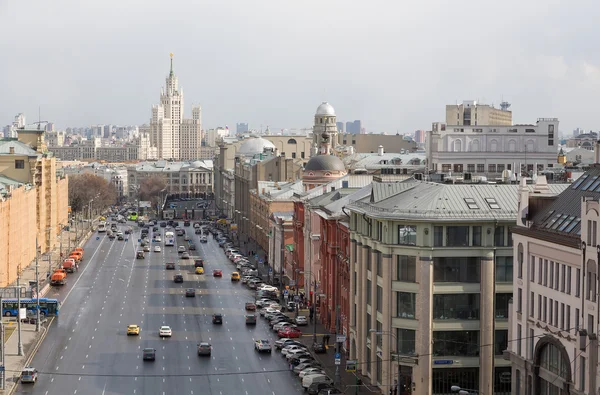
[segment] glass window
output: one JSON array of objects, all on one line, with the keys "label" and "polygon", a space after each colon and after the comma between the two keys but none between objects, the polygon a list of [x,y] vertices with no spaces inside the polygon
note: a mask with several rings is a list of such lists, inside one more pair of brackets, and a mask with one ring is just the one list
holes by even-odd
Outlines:
[{"label": "glass window", "polygon": [[478,320],[480,317],[480,294],[434,294],[433,307],[433,319],[440,320],[445,320],[449,319],[456,320]]},{"label": "glass window", "polygon": [[434,226],[434,247],[442,247],[443,245],[443,226]]},{"label": "glass window", "polygon": [[397,328],[396,332],[398,343],[398,350],[400,355],[415,355],[415,347],[416,331],[414,330]]},{"label": "glass window", "polygon": [[458,247],[469,246],[469,226],[446,226],[446,245],[450,247]]},{"label": "glass window", "polygon": [[496,282],[513,282],[513,257],[496,257]]},{"label": "glass window", "polygon": [[398,244],[403,245],[416,245],[416,226],[412,225],[398,225]]},{"label": "glass window", "polygon": [[479,331],[433,331],[433,356],[479,356]]},{"label": "glass window", "polygon": [[580,290],[581,286],[580,285],[581,273],[581,269],[578,268],[576,272],[577,276],[576,277],[576,285],[575,296],[578,297],[580,296]]},{"label": "glass window", "polygon": [[415,319],[416,301],[416,294],[412,293],[404,292],[397,292],[397,317],[402,318]]},{"label": "glass window", "polygon": [[[382,346],[383,338],[386,335],[377,335],[376,338],[377,344],[380,348]],[[380,321],[376,321],[376,331],[379,333],[383,332],[383,327],[381,322]]]},{"label": "glass window", "polygon": [[[540,356],[540,366],[545,369],[563,378],[567,378],[567,373],[569,366],[569,362],[563,360],[562,355],[559,349],[553,344],[549,343],[542,350]],[[581,366],[578,368],[581,369]]]},{"label": "glass window", "polygon": [[499,226],[495,228],[494,239],[494,245],[498,247],[500,246],[500,247],[505,245],[504,236],[504,226]]},{"label": "glass window", "polygon": [[473,226],[473,240],[472,245],[475,246],[482,246],[482,227],[480,226]]},{"label": "glass window", "polygon": [[[495,333],[495,355],[502,355],[504,350],[506,350],[508,345],[508,330],[496,330]],[[520,334],[518,337],[518,349],[520,349]],[[519,354],[520,356],[520,351]]]},{"label": "glass window", "polygon": [[509,310],[508,311],[509,306],[509,302],[512,298],[512,293],[496,293],[495,314],[496,319],[507,319]]},{"label": "glass window", "polygon": [[367,304],[370,305],[372,304],[371,286],[371,280],[367,278],[367,287],[366,291],[367,295]]},{"label": "glass window", "polygon": [[382,255],[381,251],[376,251],[376,266],[377,274],[378,276],[382,276]]},{"label": "glass window", "polygon": [[438,257],[434,259],[434,282],[471,282],[475,283],[480,281],[480,257]]},{"label": "glass window", "polygon": [[382,312],[383,296],[383,292],[382,287],[378,286],[377,287],[377,292],[376,296],[377,298],[376,303],[376,307],[378,312]]},{"label": "glass window", "polygon": [[416,282],[416,256],[409,256],[401,255],[397,257],[397,280],[405,282]]},{"label": "glass window", "polygon": [[370,247],[367,247],[366,254],[366,260],[367,270],[370,271],[372,270],[372,252]]},{"label": "glass window", "polygon": [[530,281],[533,282],[535,281],[535,256],[531,256],[530,263],[531,264],[530,269]]}]

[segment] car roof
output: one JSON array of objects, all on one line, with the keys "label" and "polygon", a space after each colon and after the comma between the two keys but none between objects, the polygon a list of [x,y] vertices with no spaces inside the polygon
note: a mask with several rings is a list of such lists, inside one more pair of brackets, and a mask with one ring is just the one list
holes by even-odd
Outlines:
[{"label": "car roof", "polygon": [[203,346],[209,346],[211,345],[207,342],[202,342],[198,345]]},{"label": "car roof", "polygon": [[136,324],[132,324],[128,325],[128,327],[138,327],[138,325]]},{"label": "car roof", "polygon": [[168,326],[161,326],[161,329],[170,329],[170,327]]}]

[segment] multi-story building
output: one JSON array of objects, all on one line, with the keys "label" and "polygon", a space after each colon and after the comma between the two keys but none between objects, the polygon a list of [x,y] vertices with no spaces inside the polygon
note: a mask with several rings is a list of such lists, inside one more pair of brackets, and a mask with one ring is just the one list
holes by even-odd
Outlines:
[{"label": "multi-story building", "polygon": [[416,143],[421,145],[425,143],[426,133],[424,130],[416,130],[414,134],[414,139]]},{"label": "multi-story building", "polygon": [[399,135],[371,134],[351,134],[347,133],[337,135],[337,144],[345,146],[353,146],[354,152],[361,153],[377,153],[379,146],[384,146],[386,151],[391,152],[415,152],[417,149],[416,141],[407,139],[403,136]]},{"label": "multi-story building", "polygon": [[384,152],[384,147],[380,146],[377,153],[356,153],[350,146],[350,152],[346,152],[341,158],[349,172],[356,174],[395,175],[400,175],[411,176],[416,173],[424,173],[426,168],[425,161],[426,157],[424,153],[412,153],[406,152],[396,153]]},{"label": "multi-story building", "polygon": [[53,131],[51,132],[46,132],[45,137],[45,141],[47,146],[50,147],[61,147],[64,145],[65,139],[65,132],[63,131]]},{"label": "multi-story building", "polygon": [[345,127],[344,122],[336,122],[337,130],[338,133],[341,134],[345,133]]},{"label": "multi-story building", "polygon": [[103,178],[114,185],[119,199],[127,198],[129,194],[127,183],[127,169],[124,165],[116,164],[118,165],[103,164],[95,162],[89,163],[81,162],[69,164],[62,162],[63,166],[61,167],[62,171],[65,175],[92,174]]},{"label": "multi-story building", "polygon": [[580,133],[572,138],[571,138],[566,141],[566,148],[581,148],[593,151],[595,146],[595,143],[598,139],[598,133],[591,131],[587,133]]},{"label": "multi-story building", "polygon": [[[269,249],[268,255],[270,258],[269,262],[271,270],[270,273],[272,284],[285,283],[284,277],[293,277],[292,273],[293,269],[285,264],[287,255],[293,251],[293,230],[292,211],[287,211],[283,212],[273,212],[269,217]],[[289,282],[288,284],[294,284]]]},{"label": "multi-story building", "polygon": [[185,160],[194,160],[199,158],[202,144],[201,110],[200,106],[192,106],[192,119],[184,119],[184,98],[183,89],[178,88],[178,79],[173,70],[173,58],[171,54],[171,69],[166,81],[165,87],[161,89],[160,104],[153,106],[150,124],[150,140],[152,146],[157,147],[158,157],[162,159]]},{"label": "multi-story building", "polygon": [[514,250],[517,266],[514,271],[514,287],[509,336],[512,341],[506,354],[512,365],[512,394],[595,394],[600,383],[598,367],[598,348],[599,314],[598,286],[600,258],[600,239],[597,231],[600,218],[600,158],[596,155],[596,164],[559,195],[550,197],[521,188],[517,226],[513,227]]},{"label": "multi-story building", "polygon": [[44,130],[34,130],[18,129],[18,139],[0,140],[0,286],[4,287],[14,282],[20,270],[28,265],[36,256],[36,239],[41,252],[47,252],[56,245],[58,235],[63,225],[68,225],[68,180],[57,172],[56,159],[48,152],[44,143]]},{"label": "multi-story building", "polygon": [[138,189],[142,179],[154,176],[162,177],[165,182],[168,193],[213,193],[213,173],[212,162],[208,161],[178,162],[172,162],[159,160],[155,162],[143,162],[127,167],[128,178],[127,185],[129,189],[129,197],[134,198],[137,194]]},{"label": "multi-story building", "polygon": [[468,126],[472,125],[505,126],[512,126],[512,112],[509,110],[510,104],[506,102],[501,102],[501,108],[497,109],[490,105],[480,104],[476,101],[465,101],[461,104],[449,105],[446,106],[446,125],[461,125]]},{"label": "multi-story building", "polygon": [[350,121],[346,122],[346,128],[345,133],[350,134],[361,134],[363,129],[362,125],[362,121],[358,120],[354,120],[356,121]]},{"label": "multi-story building", "polygon": [[460,174],[467,173],[478,176],[485,176],[489,178],[500,177],[504,170],[509,170],[514,174],[531,174],[535,171],[554,166],[557,157],[558,147],[558,131],[559,121],[555,118],[540,118],[535,125],[489,126],[480,125],[476,126],[451,126],[439,123],[434,123],[431,131],[427,132],[426,152],[428,168],[431,172],[456,173]]},{"label": "multi-story building", "polygon": [[248,133],[249,129],[249,127],[248,123],[237,123],[236,126],[236,134],[240,135],[241,134]]},{"label": "multi-story building", "polygon": [[[345,206],[350,216],[350,359],[357,359],[360,372],[384,390],[400,380],[401,385],[417,394],[449,394],[451,385],[477,390],[483,394],[510,394],[511,389],[505,378],[512,371],[509,363],[501,358],[509,340],[508,307],[513,294],[513,254],[511,229],[517,216],[517,185],[480,184],[476,185],[448,185],[411,180],[398,183],[373,182],[370,195]],[[548,186],[552,192],[559,192],[567,186],[555,184]]]}]

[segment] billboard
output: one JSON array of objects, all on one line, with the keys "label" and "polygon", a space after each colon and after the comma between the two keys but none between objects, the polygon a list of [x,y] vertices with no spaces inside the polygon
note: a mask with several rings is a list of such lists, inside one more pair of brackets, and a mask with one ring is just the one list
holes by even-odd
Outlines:
[{"label": "billboard", "polygon": [[139,201],[139,208],[151,208],[152,205],[150,201]]}]

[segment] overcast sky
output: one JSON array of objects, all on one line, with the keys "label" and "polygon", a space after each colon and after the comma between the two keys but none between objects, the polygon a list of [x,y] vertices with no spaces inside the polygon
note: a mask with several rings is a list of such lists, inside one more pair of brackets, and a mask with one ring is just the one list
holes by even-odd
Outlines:
[{"label": "overcast sky", "polygon": [[600,4],[597,0],[546,1],[522,0],[489,1],[307,0],[161,0],[0,0],[0,125],[9,124],[17,113],[24,112],[29,122],[36,120],[39,105],[43,120],[54,121],[59,128],[97,124],[146,124],[169,69],[169,52],[175,53],[175,70],[185,94],[185,112],[189,117],[191,104],[202,104],[204,129],[248,121],[253,128],[270,125],[272,129],[312,126],[314,111],[323,100],[331,102],[340,121],[361,119],[368,131],[392,133],[429,129],[432,121],[444,121],[446,104],[473,99],[498,106],[502,99],[512,103],[514,123],[534,123],[538,117],[559,117],[563,133],[578,127],[596,130],[600,105],[600,34],[598,27]]}]

